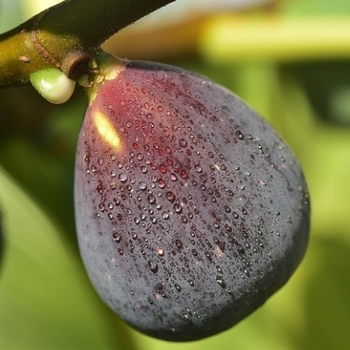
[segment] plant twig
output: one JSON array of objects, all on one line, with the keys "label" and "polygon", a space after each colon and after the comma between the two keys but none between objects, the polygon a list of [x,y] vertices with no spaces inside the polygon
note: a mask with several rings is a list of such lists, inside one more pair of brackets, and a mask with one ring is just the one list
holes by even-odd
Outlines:
[{"label": "plant twig", "polygon": [[[67,0],[50,8],[35,16],[13,30],[0,35],[0,87],[18,86],[28,84],[30,74],[39,70],[50,67],[55,67],[59,68],[74,79],[76,77],[70,68],[74,66],[79,66],[81,71],[84,64],[76,64],[87,62],[90,55],[94,53],[106,39],[116,32],[148,14],[176,0]],[[66,58],[70,59],[67,64]]]}]

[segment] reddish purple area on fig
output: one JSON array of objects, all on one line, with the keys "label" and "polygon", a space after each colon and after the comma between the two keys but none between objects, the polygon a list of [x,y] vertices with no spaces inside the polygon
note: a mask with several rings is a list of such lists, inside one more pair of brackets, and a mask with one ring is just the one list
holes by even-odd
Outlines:
[{"label": "reddish purple area on fig", "polygon": [[302,172],[293,154],[267,123],[235,95],[202,77],[168,66],[136,62],[127,64],[115,79],[105,82],[99,87],[96,98],[87,109],[79,140],[76,164],[75,192],[77,229],[81,255],[93,284],[104,301],[124,320],[133,327],[149,335],[163,339],[181,341],[200,339],[228,329],[258,308],[289,279],[304,255],[308,239],[310,209],[307,189]]}]

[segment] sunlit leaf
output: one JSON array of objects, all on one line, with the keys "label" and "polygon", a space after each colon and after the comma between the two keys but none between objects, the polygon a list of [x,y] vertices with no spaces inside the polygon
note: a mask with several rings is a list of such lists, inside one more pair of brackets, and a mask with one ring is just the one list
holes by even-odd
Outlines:
[{"label": "sunlit leaf", "polygon": [[328,17],[324,18],[291,18],[274,15],[268,16],[251,17],[242,15],[223,15],[212,18],[208,21],[203,31],[199,46],[204,57],[210,62],[223,63],[241,62],[263,60],[291,62],[295,61],[315,59],[346,58],[350,57],[350,47],[349,43],[350,31],[350,24],[347,18]]}]

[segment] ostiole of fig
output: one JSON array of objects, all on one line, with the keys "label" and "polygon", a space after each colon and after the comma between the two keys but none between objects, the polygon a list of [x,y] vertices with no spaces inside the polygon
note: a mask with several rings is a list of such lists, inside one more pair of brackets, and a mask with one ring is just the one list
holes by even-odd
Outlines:
[{"label": "ostiole of fig", "polygon": [[79,136],[76,158],[75,185],[75,203],[77,234],[81,256],[93,285],[103,300],[129,325],[147,335],[170,341],[188,341],[200,339],[225,331],[252,313],[287,282],[303,258],[307,247],[310,222],[310,204],[307,186],[301,168],[293,153],[267,122],[233,93],[203,77],[181,69],[156,63],[126,61],[110,58],[98,64],[100,73],[87,90],[89,101]]}]

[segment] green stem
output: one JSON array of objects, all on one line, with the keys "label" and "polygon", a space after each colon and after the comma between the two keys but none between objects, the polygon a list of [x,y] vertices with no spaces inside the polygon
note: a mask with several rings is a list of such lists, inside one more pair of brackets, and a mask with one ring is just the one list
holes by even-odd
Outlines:
[{"label": "green stem", "polygon": [[67,0],[50,8],[35,16],[15,29],[0,35],[0,88],[28,84],[30,74],[39,70],[50,67],[56,67],[60,69],[67,75],[74,79],[79,76],[79,72],[83,70],[90,57],[101,45],[111,35],[146,15],[176,0]]}]

